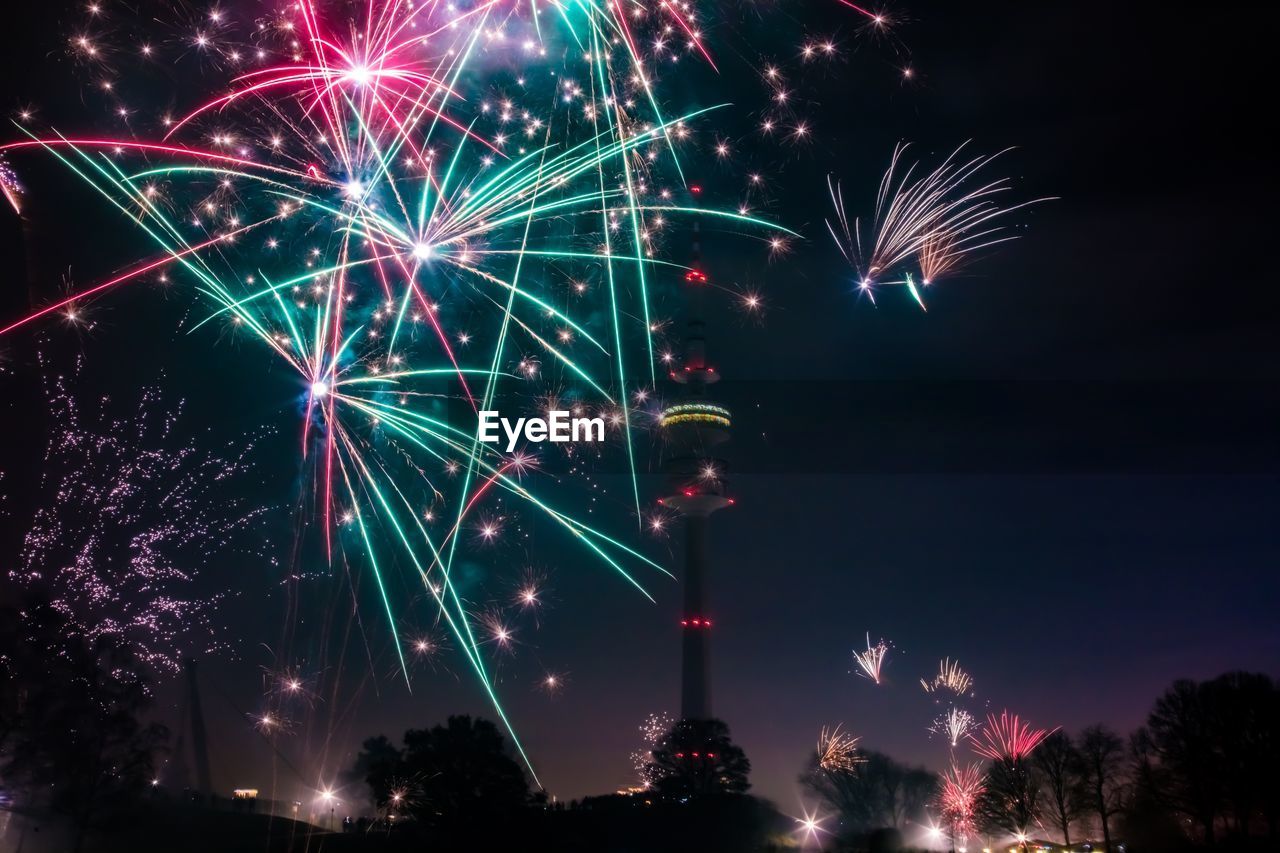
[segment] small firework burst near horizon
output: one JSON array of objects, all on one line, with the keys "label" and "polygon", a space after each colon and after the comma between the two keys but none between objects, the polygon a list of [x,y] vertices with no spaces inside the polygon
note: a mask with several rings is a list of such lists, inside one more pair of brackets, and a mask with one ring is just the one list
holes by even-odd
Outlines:
[{"label": "small firework burst near horizon", "polygon": [[998,718],[993,714],[988,714],[986,724],[981,733],[981,738],[970,734],[969,738],[976,754],[994,761],[1009,759],[1016,761],[1027,757],[1047,737],[1059,729],[1034,729],[1015,714],[1010,714],[1007,710],[1002,712]]},{"label": "small firework burst near horizon", "polygon": [[857,748],[861,738],[842,731],[842,725],[838,725],[833,728],[823,727],[820,732],[817,746],[818,764],[819,768],[827,772],[844,772],[851,773],[856,771],[857,765],[865,761]]},{"label": "small firework burst near horizon", "polygon": [[890,644],[883,639],[873,645],[868,632],[866,636],[866,650],[861,652],[855,651],[853,657],[860,670],[860,674],[877,684],[881,684],[882,671],[890,649]]},{"label": "small firework burst near horizon", "polygon": [[653,784],[649,769],[652,761],[653,750],[674,725],[675,719],[670,713],[664,711],[650,714],[639,727],[642,740],[642,747],[631,754],[632,763],[642,788],[649,789]]}]

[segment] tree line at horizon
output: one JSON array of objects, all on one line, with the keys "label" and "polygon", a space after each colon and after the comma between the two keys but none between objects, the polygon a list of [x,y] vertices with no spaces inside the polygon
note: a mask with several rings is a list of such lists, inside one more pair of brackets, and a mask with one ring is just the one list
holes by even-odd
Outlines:
[{"label": "tree line at horizon", "polygon": [[[1094,850],[1114,850],[1123,842],[1126,850],[1231,849],[1276,849],[1280,841],[1280,779],[1275,772],[1280,756],[1280,685],[1262,673],[1230,672],[1206,681],[1179,679],[1157,698],[1144,724],[1126,738],[1103,724],[1090,725],[1074,735],[1056,730],[1027,754],[999,756],[983,770],[981,791],[973,801],[972,822],[982,843],[1049,841],[1068,847],[1090,841]],[[823,770],[815,759],[800,779],[837,820],[836,838],[851,841],[886,827],[907,834],[912,827],[940,826],[955,843],[961,841],[946,821],[938,777],[924,768],[907,767],[871,750],[854,767]]]},{"label": "tree line at horizon", "polygon": [[[984,769],[982,791],[974,802],[974,824],[983,843],[1048,841],[1068,846],[1090,840],[1094,850],[1125,850],[1264,849],[1280,840],[1280,781],[1274,771],[1280,756],[1280,687],[1266,674],[1231,672],[1207,681],[1177,680],[1156,700],[1145,724],[1126,738],[1099,723],[1074,734],[1056,730],[1029,753],[995,759]],[[464,814],[471,821],[511,814],[523,808],[547,809],[546,795],[530,790],[523,770],[507,752],[499,732],[491,723],[452,716],[444,727],[406,732],[402,749],[382,737],[367,740],[350,778],[366,782],[381,818],[395,813],[430,826],[452,825]],[[815,754],[799,779],[821,806],[828,849],[869,849],[891,835],[915,840],[926,826],[945,826],[938,775],[924,768],[905,766],[882,752],[864,751],[859,761],[844,768],[822,769]],[[646,768],[649,789],[628,799],[680,805],[747,795],[751,764],[721,720],[681,720],[655,745]],[[442,762],[440,747],[423,745],[455,739],[460,731],[473,734],[489,758],[470,760],[468,772],[456,775],[457,757]],[[473,773],[497,760],[504,767],[502,792],[477,785]],[[457,802],[458,788],[476,792],[469,805]],[[605,796],[569,805],[600,809]]]}]

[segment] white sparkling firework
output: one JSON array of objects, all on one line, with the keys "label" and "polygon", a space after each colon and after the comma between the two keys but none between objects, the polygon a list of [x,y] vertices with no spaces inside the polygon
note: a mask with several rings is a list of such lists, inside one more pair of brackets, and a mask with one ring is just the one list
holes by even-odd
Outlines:
[{"label": "white sparkling firework", "polygon": [[866,639],[867,647],[864,652],[854,652],[853,657],[861,672],[860,673],[877,684],[881,683],[882,670],[890,648],[888,643],[882,639],[873,646],[868,633]]},{"label": "white sparkling firework", "polygon": [[952,747],[956,747],[960,741],[977,728],[977,721],[969,712],[952,705],[947,712],[936,718],[928,730],[934,734],[946,738]]},{"label": "white sparkling firework", "polygon": [[641,786],[646,789],[651,788],[654,780],[650,778],[648,769],[651,763],[654,749],[662,739],[671,729],[675,721],[673,716],[665,711],[649,715],[639,727],[642,739],[642,747],[631,754],[631,760]]}]

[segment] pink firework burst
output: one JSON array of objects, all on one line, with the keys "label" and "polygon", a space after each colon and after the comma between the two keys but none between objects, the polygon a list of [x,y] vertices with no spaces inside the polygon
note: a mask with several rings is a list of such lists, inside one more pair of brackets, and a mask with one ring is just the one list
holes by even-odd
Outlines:
[{"label": "pink firework burst", "polygon": [[981,738],[970,735],[969,738],[977,754],[995,761],[1006,759],[1019,760],[1028,756],[1044,739],[1058,729],[1033,729],[1028,723],[1021,721],[1016,714],[1010,714],[1006,709],[998,718],[993,714],[988,715],[986,725],[980,734]]},{"label": "pink firework burst", "polygon": [[950,769],[940,774],[940,786],[939,801],[944,819],[952,829],[953,837],[962,839],[976,834],[975,814],[977,801],[985,787],[981,764],[974,763],[962,768],[953,763]]}]

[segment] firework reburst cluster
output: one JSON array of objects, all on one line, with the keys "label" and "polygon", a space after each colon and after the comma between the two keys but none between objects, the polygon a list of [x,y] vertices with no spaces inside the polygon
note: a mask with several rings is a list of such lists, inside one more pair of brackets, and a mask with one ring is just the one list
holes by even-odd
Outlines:
[{"label": "firework reburst cluster", "polygon": [[126,645],[142,663],[160,672],[178,672],[185,657],[226,648],[226,640],[215,617],[225,595],[201,587],[202,574],[211,561],[251,558],[268,564],[270,544],[260,529],[267,509],[250,505],[237,491],[249,474],[256,441],[251,439],[214,454],[181,437],[182,404],[167,404],[158,388],[144,388],[133,411],[121,416],[107,397],[85,403],[75,391],[75,376],[50,375],[45,386],[52,426],[43,460],[38,507],[23,544],[22,556],[10,579],[47,597],[64,621],[67,634],[94,642],[106,636]]}]

